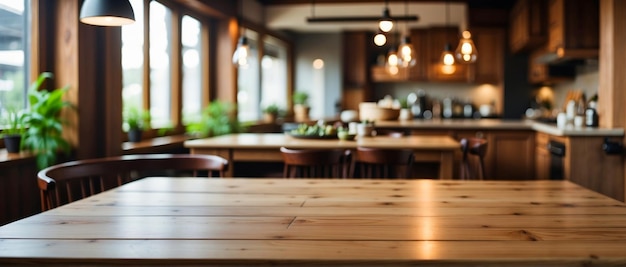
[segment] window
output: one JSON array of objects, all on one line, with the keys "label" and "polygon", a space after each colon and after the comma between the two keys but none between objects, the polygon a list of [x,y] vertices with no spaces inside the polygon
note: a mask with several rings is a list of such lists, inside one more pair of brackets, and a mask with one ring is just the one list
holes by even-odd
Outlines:
[{"label": "window", "polygon": [[[135,23],[122,27],[123,108],[136,107],[149,110],[151,119],[151,127],[155,129],[166,128],[177,128],[176,123],[194,121],[201,114],[203,99],[209,97],[203,92],[208,92],[207,78],[203,76],[203,58],[206,58],[206,26],[200,21],[190,15],[182,15],[185,11],[171,9],[165,1],[130,0],[136,19]],[[180,23],[180,31],[174,29],[177,19]],[[148,18],[144,17],[145,8],[149,14]],[[180,63],[175,59],[179,54],[181,59]],[[175,102],[180,98],[181,107]],[[181,75],[175,75],[180,70]],[[176,40],[181,40],[178,45]]]},{"label": "window", "polygon": [[168,8],[156,1],[150,2],[150,103],[150,110],[152,126],[157,128],[171,125],[171,71],[170,56],[172,47],[171,44],[172,37],[171,32],[171,27],[172,13]]},{"label": "window", "polygon": [[28,1],[21,0],[0,0],[0,105],[0,115],[4,116],[6,109],[21,110],[26,108],[26,100],[28,84],[28,70],[27,61],[29,31],[28,6]]},{"label": "window", "polygon": [[288,79],[287,74],[287,49],[285,44],[280,40],[273,37],[267,36],[264,39],[264,53],[261,64],[262,67],[261,72],[262,76],[261,91],[261,104],[262,108],[272,104],[275,104],[286,110],[287,104]]},{"label": "window", "polygon": [[143,0],[129,0],[134,10],[136,22],[132,24],[122,27],[122,47],[123,95],[123,102],[124,108],[132,107],[143,108],[143,60],[144,40],[142,37],[144,32],[143,15]]},{"label": "window", "polygon": [[258,34],[250,29],[245,30],[245,34],[248,39],[250,49],[249,64],[245,67],[239,67],[237,80],[238,88],[237,95],[238,103],[238,119],[241,121],[257,121],[260,117],[260,98],[261,98],[259,90],[260,86],[260,70],[258,60]]},{"label": "window", "polygon": [[202,75],[203,71],[201,62],[202,56],[202,36],[201,34],[202,26],[200,22],[192,17],[185,15],[182,19],[182,28],[181,32],[182,46],[183,75],[182,82],[182,102],[182,118],[184,122],[197,121],[201,113],[202,105]]},{"label": "window", "polygon": [[[247,68],[238,68],[238,93],[237,97],[238,105],[238,117],[240,121],[258,121],[261,117],[263,108],[272,104],[276,104],[283,109],[287,109],[288,75],[288,61],[287,44],[277,38],[267,35],[261,35],[246,28],[245,33],[250,45],[250,63]],[[260,43],[262,43],[262,53],[261,62],[258,62],[258,56],[261,52],[258,48]]]}]

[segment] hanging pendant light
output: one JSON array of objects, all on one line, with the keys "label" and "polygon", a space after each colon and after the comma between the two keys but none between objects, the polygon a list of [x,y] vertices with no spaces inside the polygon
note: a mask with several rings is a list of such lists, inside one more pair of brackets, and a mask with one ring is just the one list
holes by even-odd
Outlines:
[{"label": "hanging pendant light", "polygon": [[245,35],[245,28],[242,27],[241,24],[243,13],[243,0],[240,0],[238,4],[240,7],[240,12],[237,18],[237,22],[240,27],[241,36],[238,41],[237,46],[233,54],[233,59],[232,57],[233,64],[237,67],[243,68],[247,68],[250,61],[250,56],[251,56],[249,43],[247,38]]},{"label": "hanging pendant light", "polygon": [[130,24],[135,22],[135,16],[131,5],[128,0],[85,0],[81,8],[80,15],[80,20],[82,23],[99,26],[120,26]]},{"label": "hanging pendant light", "polygon": [[457,60],[462,63],[474,63],[477,59],[477,50],[471,37],[471,33],[467,30],[462,32],[462,37],[456,49],[455,54]]},{"label": "hanging pendant light", "polygon": [[448,43],[444,46],[444,50],[440,58],[440,69],[442,73],[447,74],[453,74],[456,70],[454,55],[452,51],[452,45]]},{"label": "hanging pendant light", "polygon": [[374,43],[378,46],[382,46],[386,44],[387,39],[384,33],[380,32],[374,36]]},{"label": "hanging pendant light", "polygon": [[399,71],[399,59],[398,54],[395,48],[393,46],[389,51],[387,55],[387,58],[385,66],[386,66],[386,70],[391,74],[393,75],[397,75]]},{"label": "hanging pendant light", "polygon": [[[456,70],[454,54],[452,50],[452,47],[450,43],[446,43],[444,46],[444,50],[441,55],[440,60],[440,71],[444,74],[453,74]],[[449,20],[449,4],[447,0],[446,2],[446,26],[448,26]]]},{"label": "hanging pendant light", "polygon": [[379,29],[383,32],[387,32],[391,31],[394,25],[390,15],[389,9],[386,7],[385,7],[382,18],[379,21]]},{"label": "hanging pendant light", "polygon": [[[405,34],[402,40],[398,49],[399,59],[399,67],[411,67],[416,64],[415,51],[413,46],[410,41],[410,33],[408,29],[408,21],[405,24]],[[405,0],[405,17],[408,12],[408,2],[409,1]]]}]

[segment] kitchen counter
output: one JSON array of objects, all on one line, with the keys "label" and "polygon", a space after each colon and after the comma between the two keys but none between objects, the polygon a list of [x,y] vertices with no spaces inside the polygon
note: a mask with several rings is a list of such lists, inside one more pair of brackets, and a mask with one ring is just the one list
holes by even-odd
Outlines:
[{"label": "kitchen counter", "polygon": [[577,128],[570,126],[563,128],[559,128],[555,125],[529,120],[513,120],[491,119],[482,119],[478,120],[472,119],[435,119],[433,120],[418,120],[396,121],[376,121],[376,127],[383,129],[395,128],[418,129],[439,129],[443,130],[447,129],[462,130],[532,130],[558,136],[624,136],[624,128]]}]

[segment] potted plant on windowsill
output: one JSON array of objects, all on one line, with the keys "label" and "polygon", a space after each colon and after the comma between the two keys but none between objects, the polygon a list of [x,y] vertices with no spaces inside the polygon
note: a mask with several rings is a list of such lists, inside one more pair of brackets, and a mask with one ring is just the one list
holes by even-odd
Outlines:
[{"label": "potted plant on windowsill", "polygon": [[269,105],[263,109],[264,121],[267,123],[274,123],[281,112],[281,111],[280,107],[276,104],[273,104]]},{"label": "potted plant on windowsill", "polygon": [[144,130],[149,129],[151,117],[149,111],[140,109],[134,106],[130,106],[125,109],[123,113],[124,122],[124,126],[127,131],[128,137],[129,142],[137,142],[141,141],[143,132]]},{"label": "potted plant on windowsill", "polygon": [[4,143],[8,153],[19,153],[21,149],[22,140],[25,133],[26,127],[26,113],[20,112],[13,110],[8,110],[7,114],[3,121],[4,128],[2,130],[1,136],[3,137]]},{"label": "potted plant on windowsill", "polygon": [[186,128],[187,133],[194,137],[209,137],[241,132],[244,131],[244,127],[240,123],[234,113],[234,108],[230,103],[214,100],[203,109],[200,120],[188,124]]},{"label": "potted plant on windowsill", "polygon": [[298,122],[304,122],[309,120],[309,114],[310,108],[307,103],[308,97],[309,97],[308,93],[302,91],[298,91],[293,94],[294,111],[295,121]]},{"label": "potted plant on windowsill", "polygon": [[25,121],[28,126],[23,143],[23,148],[33,153],[36,157],[37,164],[38,168],[42,169],[56,163],[57,154],[60,150],[69,155],[70,149],[70,144],[63,138],[63,127],[66,123],[61,117],[61,111],[66,107],[72,107],[71,103],[62,99],[64,95],[69,89],[68,85],[60,89],[48,90],[41,88],[44,81],[53,78],[53,73],[45,72],[40,74],[38,78],[31,86],[28,93],[29,107],[25,115]]}]

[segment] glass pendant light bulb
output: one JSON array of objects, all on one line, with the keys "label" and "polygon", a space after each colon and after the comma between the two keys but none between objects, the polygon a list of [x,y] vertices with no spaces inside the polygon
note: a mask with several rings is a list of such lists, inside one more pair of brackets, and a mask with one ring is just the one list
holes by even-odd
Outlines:
[{"label": "glass pendant light bulb", "polygon": [[461,39],[457,48],[456,47],[455,56],[457,60],[462,63],[474,63],[477,58],[477,51],[474,43],[471,38],[471,33],[468,31],[463,31]]},{"label": "glass pendant light bulb", "polygon": [[379,29],[383,32],[387,32],[391,31],[394,25],[392,20],[390,16],[390,13],[388,8],[385,8],[383,12],[383,16],[382,17],[379,21]]},{"label": "glass pendant light bulb", "polygon": [[444,48],[444,50],[441,56],[440,61],[441,72],[445,74],[453,74],[456,70],[455,61],[454,56],[451,50],[451,46],[450,44],[446,44]]},{"label": "glass pendant light bulb", "polygon": [[234,53],[233,54],[233,64],[238,67],[242,67],[244,68],[248,67],[250,54],[250,49],[247,38],[245,36],[241,36],[239,40],[237,47]]},{"label": "glass pendant light bulb", "polygon": [[383,33],[379,33],[374,36],[374,43],[378,46],[382,46],[386,44],[386,37]]},{"label": "glass pendant light bulb", "polygon": [[399,50],[399,66],[402,67],[411,67],[415,65],[416,64],[415,51],[414,53],[415,50],[413,46],[410,41],[410,39],[408,36],[404,36],[400,46],[399,47],[398,52]]},{"label": "glass pendant light bulb", "polygon": [[399,63],[399,59],[397,51],[393,48],[391,48],[388,53],[386,63],[387,70],[390,74],[394,75],[398,74],[399,70],[398,69]]}]

